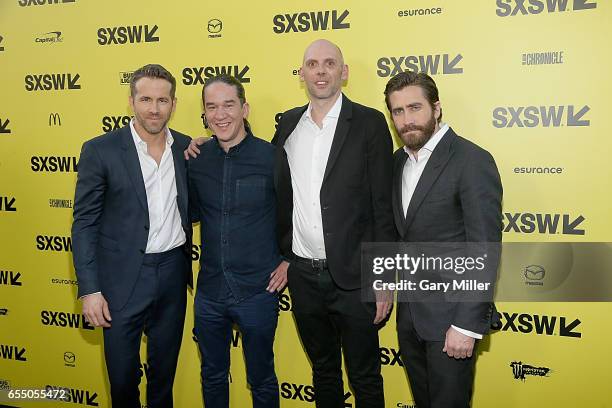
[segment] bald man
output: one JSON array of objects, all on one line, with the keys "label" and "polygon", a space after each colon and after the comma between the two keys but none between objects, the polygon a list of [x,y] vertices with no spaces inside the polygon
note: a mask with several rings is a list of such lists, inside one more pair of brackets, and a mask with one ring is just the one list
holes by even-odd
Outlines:
[{"label": "bald man", "polygon": [[299,76],[306,86],[310,103],[284,112],[273,140],[277,147],[275,179],[278,202],[279,243],[283,256],[289,261],[288,284],[292,300],[292,308],[303,345],[312,364],[316,406],[320,408],[344,408],[344,390],[341,367],[343,350],[349,380],[355,393],[356,406],[360,408],[384,407],[383,382],[380,369],[378,329],[390,311],[391,302],[368,303],[361,299],[360,250],[362,242],[390,242],[396,239],[392,215],[391,192],[393,144],[384,115],[379,111],[353,102],[340,91],[350,72],[338,46],[326,40],[318,40],[307,46]]}]

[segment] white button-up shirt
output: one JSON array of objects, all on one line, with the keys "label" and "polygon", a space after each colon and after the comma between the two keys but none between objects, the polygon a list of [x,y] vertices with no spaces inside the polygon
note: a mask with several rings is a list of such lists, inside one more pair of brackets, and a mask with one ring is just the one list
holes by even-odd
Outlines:
[{"label": "white button-up shirt", "polygon": [[284,145],[290,169],[293,192],[293,240],[292,249],[295,254],[303,258],[322,259],[326,258],[320,201],[320,192],[342,104],[342,96],[341,94],[323,120],[321,129],[313,120],[311,114],[312,105],[310,104]]},{"label": "white button-up shirt", "polygon": [[136,148],[145,186],[149,216],[149,230],[146,253],[157,253],[167,251],[186,243],[186,236],[182,226],[177,200],[177,192],[174,163],[171,147],[174,141],[170,131],[166,127],[166,144],[159,165],[149,153],[146,142],[141,139],[134,127],[132,119],[130,123],[130,129]]}]

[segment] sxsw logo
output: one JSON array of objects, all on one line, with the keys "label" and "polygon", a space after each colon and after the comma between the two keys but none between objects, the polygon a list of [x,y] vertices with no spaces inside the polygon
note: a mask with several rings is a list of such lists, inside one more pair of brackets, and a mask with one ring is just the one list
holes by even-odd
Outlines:
[{"label": "sxsw logo", "polygon": [[130,123],[132,116],[104,116],[102,119],[102,131],[107,132],[118,129],[122,127],[126,126]]},{"label": "sxsw logo", "polygon": [[158,25],[148,26],[150,25],[139,25],[137,26],[103,27],[98,29],[97,33],[98,37],[97,41],[99,45],[121,45],[129,43],[133,44],[138,43],[158,42],[160,41],[159,37],[155,35],[158,29]]},{"label": "sxsw logo", "polygon": [[569,6],[571,5],[571,10],[577,11],[597,8],[597,2],[588,0],[501,0],[496,0],[497,7],[496,12],[499,17],[504,17],[520,15],[539,14],[543,12],[553,13],[558,12],[564,12],[570,10]]},{"label": "sxsw logo", "polygon": [[185,67],[182,71],[183,79],[182,81],[184,85],[204,85],[205,81],[210,78],[221,75],[230,75],[236,78],[242,83],[250,83],[251,81],[250,77],[246,76],[250,68],[248,65],[241,66],[237,65],[228,65],[226,66],[217,66],[195,67]]},{"label": "sxsw logo", "polygon": [[511,331],[511,332],[528,334],[534,332],[539,335],[553,336],[557,335],[562,337],[581,338],[582,334],[578,329],[582,321],[576,318],[570,321],[566,317],[562,317],[522,313],[516,313],[498,312],[500,322],[491,326],[491,330],[500,330],[506,332]]},{"label": "sxsw logo", "polygon": [[9,119],[5,119],[4,122],[0,117],[0,134],[7,134],[11,133],[11,129],[8,128],[10,121]]},{"label": "sxsw logo", "polygon": [[22,7],[31,6],[36,6],[47,5],[65,3],[73,3],[77,0],[18,0],[18,4]]},{"label": "sxsw logo", "polygon": [[202,246],[200,245],[192,244],[191,253],[191,257],[192,261],[199,261],[201,254],[201,250]]},{"label": "sxsw logo", "polygon": [[76,156],[32,156],[30,161],[31,165],[31,170],[34,172],[77,172],[78,163]]},{"label": "sxsw logo", "polygon": [[378,69],[377,73],[379,77],[392,77],[399,73],[407,71],[416,72],[423,72],[432,75],[440,75],[459,74],[463,73],[463,68],[458,65],[463,58],[461,54],[433,54],[435,55],[403,56],[396,57],[392,56],[379,58],[377,64]]},{"label": "sxsw logo", "polygon": [[287,312],[292,310],[292,306],[291,299],[289,295],[285,293],[281,293],[279,296],[279,307],[280,311]]},{"label": "sxsw logo", "polygon": [[53,112],[49,114],[48,125],[49,127],[54,126],[61,126],[61,118],[58,112]]},{"label": "sxsw logo", "polygon": [[392,348],[380,347],[380,359],[382,365],[397,366],[403,367],[399,350]]},{"label": "sxsw logo", "polygon": [[72,246],[71,237],[60,236],[56,236],[38,235],[36,238],[36,248],[41,251],[72,252]]},{"label": "sxsw logo", "polygon": [[51,395],[53,397],[47,397],[47,399],[55,400],[77,404],[91,406],[100,406],[97,400],[98,394],[95,392],[87,390],[75,389],[62,386],[50,385],[46,385],[45,388],[47,395]]},{"label": "sxsw logo", "polygon": [[54,326],[66,328],[73,328],[78,329],[80,328],[88,330],[93,330],[96,328],[88,323],[83,315],[66,312],[60,312],[48,310],[41,310],[41,323],[46,326]]},{"label": "sxsw logo", "polygon": [[15,206],[15,201],[16,201],[15,197],[12,197],[0,196],[0,211],[11,212],[15,212],[18,210]]},{"label": "sxsw logo", "polygon": [[0,270],[0,285],[13,286],[22,286],[22,283],[20,279],[21,277],[21,273],[19,272],[8,271]]},{"label": "sxsw logo", "polygon": [[62,33],[59,31],[54,31],[43,34],[35,39],[36,44],[37,43],[56,43],[63,42]]},{"label": "sxsw logo", "polygon": [[[285,382],[280,383],[280,394],[282,398],[289,400],[293,400],[313,403],[315,394],[314,387],[311,385],[300,384]],[[351,407],[354,405],[348,401],[352,394],[350,391],[344,393],[344,407]]]},{"label": "sxsw logo", "polygon": [[40,91],[63,90],[74,90],[81,89],[81,86],[78,82],[80,78],[80,74],[62,73],[54,73],[52,74],[29,74],[24,77],[26,91]]},{"label": "sxsw logo", "polygon": [[504,212],[503,217],[503,232],[528,233],[575,235],[585,235],[585,229],[578,228],[585,219],[582,215],[574,217],[567,214],[517,213]]},{"label": "sxsw logo", "polygon": [[273,17],[273,31],[278,34],[293,32],[323,31],[328,30],[346,29],[350,28],[350,22],[344,20],[350,15],[348,9],[341,12],[337,10],[323,11],[302,12],[290,14],[278,14]]},{"label": "sxsw logo", "polygon": [[581,107],[573,105],[561,105],[557,106],[529,106],[507,107],[497,107],[493,109],[493,126],[497,128],[525,127],[530,128],[539,127],[586,127],[590,126],[590,120],[583,117],[591,110],[587,104]]},{"label": "sxsw logo", "polygon": [[8,345],[0,344],[0,357],[7,360],[23,361],[27,361],[27,358],[25,356],[26,348],[13,345]]},{"label": "sxsw logo", "polygon": [[[2,43],[4,39],[4,38],[1,34],[0,37],[0,44],[2,44]],[[0,52],[4,51],[5,50],[4,46],[0,45]]]}]

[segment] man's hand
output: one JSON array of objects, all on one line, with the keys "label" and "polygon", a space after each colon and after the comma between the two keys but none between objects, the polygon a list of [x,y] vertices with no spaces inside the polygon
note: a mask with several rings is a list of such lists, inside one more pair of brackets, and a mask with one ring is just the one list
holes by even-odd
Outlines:
[{"label": "man's hand", "polygon": [[88,322],[95,327],[110,327],[111,316],[109,310],[107,302],[101,293],[95,293],[93,294],[87,295],[82,298],[83,314]]},{"label": "man's hand", "polygon": [[463,334],[451,327],[446,332],[445,346],[442,351],[446,353],[450,357],[461,359],[470,358],[472,355],[475,342],[474,338]]},{"label": "man's hand", "polygon": [[282,261],[276,269],[272,273],[270,277],[270,281],[268,287],[265,289],[269,292],[272,293],[276,291],[279,292],[284,288],[287,283],[287,272],[289,264],[287,261]]},{"label": "man's hand", "polygon": [[376,304],[376,314],[373,323],[377,324],[383,321],[391,311],[393,304],[393,297],[394,295],[392,291],[375,290]]},{"label": "man's hand", "polygon": [[213,138],[207,137],[198,137],[200,138],[193,139],[190,143],[188,147],[184,152],[184,156],[186,160],[190,160],[189,159],[190,156],[194,158],[196,158],[200,153],[200,151],[198,147],[199,146],[212,139]]}]

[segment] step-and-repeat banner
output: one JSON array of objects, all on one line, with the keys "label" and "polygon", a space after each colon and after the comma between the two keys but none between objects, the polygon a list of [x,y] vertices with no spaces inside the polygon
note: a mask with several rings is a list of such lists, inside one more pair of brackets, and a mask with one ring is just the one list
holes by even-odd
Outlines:
[{"label": "step-and-repeat banner", "polygon": [[[257,136],[270,141],[282,111],[307,102],[298,73],[304,49],[313,39],[326,38],[341,46],[351,74],[344,90],[351,99],[387,112],[382,91],[388,78],[403,70],[426,71],[439,85],[445,120],[460,134],[489,150],[496,159],[504,184],[504,240],[508,242],[611,242],[610,191],[612,173],[609,113],[612,109],[610,2],[600,0],[516,0],[254,1],[220,2],[184,1],[0,0],[0,390],[34,388],[65,390],[65,397],[54,402],[14,401],[9,405],[24,407],[109,406],[109,388],[104,369],[101,332],[83,321],[71,257],[70,227],[80,147],[84,141],[129,123],[128,95],[131,72],[147,63],[161,63],[176,76],[178,105],[170,126],[192,136],[203,136],[201,90],[206,78],[226,72],[243,81],[252,110],[249,119]],[[610,396],[612,353],[610,346],[612,306],[608,303],[540,303],[498,302],[502,323],[480,344],[473,401],[475,407],[612,407]],[[314,407],[310,366],[298,338],[291,312],[291,298],[283,292],[275,348],[282,406]],[[193,337],[193,296],[191,292],[175,388],[176,407],[201,406],[200,359]],[[398,351],[394,315],[380,333],[387,407],[414,407]],[[250,406],[239,332],[232,339],[231,406]],[[525,285],[543,286],[553,265],[525,263],[516,273],[524,275]],[[345,379],[345,407],[354,407],[354,397]],[[194,274],[202,248],[197,239],[192,251]],[[572,257],[554,258],[557,263],[573,263]],[[143,385],[147,373],[143,339]],[[605,244],[599,249],[610,254],[612,247]]]}]

